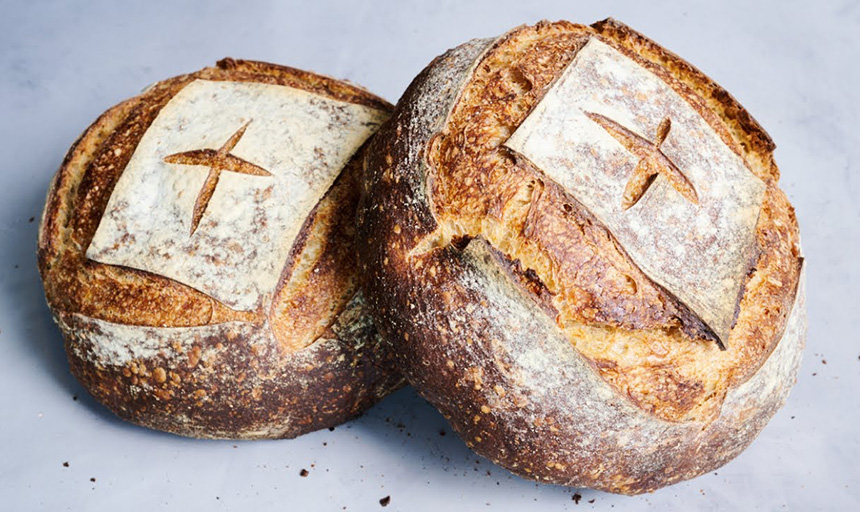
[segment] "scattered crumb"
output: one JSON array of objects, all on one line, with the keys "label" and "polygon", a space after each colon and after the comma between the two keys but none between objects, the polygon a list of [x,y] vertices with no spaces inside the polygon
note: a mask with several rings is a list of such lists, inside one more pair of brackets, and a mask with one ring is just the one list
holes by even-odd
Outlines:
[{"label": "scattered crumb", "polygon": [[817,372],[813,372],[812,375],[813,376],[817,376]]},{"label": "scattered crumb", "polygon": [[590,499],[592,500],[588,500],[588,503],[592,504],[594,503],[596,499]]},{"label": "scattered crumb", "polygon": [[827,364],[827,363],[826,359],[822,359],[821,363],[825,365]]},{"label": "scattered crumb", "polygon": [[447,433],[443,430],[440,430],[439,432],[439,436],[445,436],[446,434]]},{"label": "scattered crumb", "polygon": [[96,482],[96,478],[95,477],[91,477],[90,480],[92,482]]},{"label": "scattered crumb", "polygon": [[63,462],[62,466],[65,467],[69,467],[69,462]]},{"label": "scattered crumb", "polygon": [[322,444],[323,446],[327,446],[327,442],[323,442]]},{"label": "scattered crumb", "polygon": [[387,507],[391,500],[390,496],[387,496],[379,500],[379,502],[382,507]]},{"label": "scattered crumb", "polygon": [[328,430],[333,432],[335,429],[335,427],[329,427],[329,429]]},{"label": "scattered crumb", "polygon": [[34,222],[35,218],[36,217],[30,217],[28,221],[30,223]]},{"label": "scattered crumb", "polygon": [[575,504],[579,504],[579,503],[582,498],[581,494],[577,492],[573,494],[572,499],[575,503]]},{"label": "scattered crumb", "polygon": [[301,477],[306,477],[309,475],[309,471],[308,470],[303,468],[299,473]]},{"label": "scattered crumb", "polygon": [[77,395],[73,395],[73,398],[72,396],[73,401],[77,401],[78,400],[78,396]]}]

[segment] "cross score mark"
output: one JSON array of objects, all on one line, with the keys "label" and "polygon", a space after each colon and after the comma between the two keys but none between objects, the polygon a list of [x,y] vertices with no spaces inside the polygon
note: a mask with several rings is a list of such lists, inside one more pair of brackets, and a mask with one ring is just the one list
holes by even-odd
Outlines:
[{"label": "cross score mark", "polygon": [[209,149],[200,149],[173,154],[164,158],[164,162],[185,165],[201,165],[209,167],[209,172],[196,200],[192,217],[190,236],[194,234],[202,218],[220,179],[221,172],[226,171],[255,176],[272,176],[271,172],[229,153],[237,144],[251,122],[250,120],[241,127],[217,150]]},{"label": "cross score mark", "polygon": [[667,116],[662,119],[657,129],[655,143],[631,131],[620,124],[600,114],[585,112],[586,116],[599,125],[619,142],[630,152],[640,159],[625,188],[622,200],[622,207],[626,210],[636,204],[646,192],[658,175],[663,175],[669,182],[675,190],[692,203],[698,204],[698,197],[694,188],[688,179],[662,150],[661,146],[667,137],[671,128],[671,119]]}]

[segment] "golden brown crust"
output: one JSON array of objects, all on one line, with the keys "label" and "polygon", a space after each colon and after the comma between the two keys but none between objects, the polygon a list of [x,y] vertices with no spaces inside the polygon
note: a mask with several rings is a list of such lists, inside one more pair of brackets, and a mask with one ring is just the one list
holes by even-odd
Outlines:
[{"label": "golden brown crust", "polygon": [[[47,299],[65,335],[72,370],[94,395],[123,417],[148,426],[187,435],[210,437],[290,437],[324,426],[332,426],[357,413],[400,384],[380,345],[374,326],[366,322],[361,297],[356,295],[353,217],[357,201],[358,157],[354,158],[308,218],[297,239],[292,260],[302,262],[301,273],[288,264],[272,305],[267,311],[239,312],[184,284],[149,272],[90,261],[85,256],[113,189],[144,133],[167,102],[188,84],[197,79],[254,82],[285,85],[326,97],[388,111],[390,104],[360,88],[312,73],[261,62],[225,59],[216,66],[163,81],[104,113],[73,145],[51,184],[40,228],[38,260]],[[100,346],[97,319],[112,326],[199,327],[194,333],[200,343],[221,354],[206,372],[190,362],[173,339],[186,335],[148,334],[150,343],[168,343],[157,356],[145,351],[133,357],[107,358],[106,347]],[[267,358],[253,359],[265,342],[262,335],[273,336],[278,345]],[[144,380],[139,372],[141,368],[161,369]],[[263,334],[236,325],[266,326]],[[192,400],[196,391],[207,392],[208,400]]]},{"label": "golden brown crust", "polygon": [[447,230],[462,236],[484,236],[512,258],[536,270],[540,279],[557,298],[561,315],[558,322],[594,322],[631,328],[684,327],[697,334],[704,330],[684,306],[650,280],[630,262],[608,231],[558,185],[545,179],[529,162],[518,159],[501,145],[525,117],[547,88],[592,34],[586,27],[561,23],[557,25],[541,24],[510,33],[485,57],[467,85],[441,134],[435,138],[428,160],[432,170],[433,204],[437,218]]},{"label": "golden brown crust", "polygon": [[[771,331],[779,329],[786,317],[772,319],[776,324],[731,337],[735,345],[727,354],[711,354],[709,329],[673,295],[651,280],[633,263],[611,233],[557,183],[547,179],[531,163],[512,154],[501,144],[516,128],[589,38],[606,37],[641,62],[634,50],[643,45],[655,56],[657,50],[639,35],[634,46],[618,26],[600,37],[592,29],[562,22],[518,29],[501,38],[482,60],[465,86],[442,131],[432,139],[429,155],[432,207],[441,227],[430,238],[433,246],[445,244],[435,239],[457,236],[484,238],[533,275],[552,297],[557,323],[569,333],[572,343],[590,360],[601,375],[645,409],[668,420],[715,416],[726,386],[757,368],[777,340]],[[685,84],[705,79],[697,72],[686,78],[689,65],[658,69],[651,61],[643,62],[686,96],[735,150],[746,158],[750,153],[747,134],[741,141],[731,139],[733,132],[720,122],[727,115],[714,115]],[[771,237],[758,253],[784,255],[796,250],[796,222],[789,207],[781,207],[760,218],[758,233],[776,230],[773,221],[783,226],[781,237]],[[795,257],[794,267],[768,268],[767,277],[778,282],[796,283],[799,268]],[[776,290],[776,303],[792,300],[794,288]],[[773,205],[776,188],[772,186],[765,201]],[[618,355],[619,342],[635,346]],[[710,359],[706,369],[699,360]],[[718,114],[735,107],[727,105]]]},{"label": "golden brown crust", "polygon": [[96,318],[133,325],[174,326],[207,325],[233,320],[251,320],[255,315],[232,310],[189,286],[142,271],[97,263],[86,259],[85,254],[116,182],[131,157],[138,142],[162,108],[178,91],[195,79],[263,82],[290,86],[332,98],[384,109],[391,108],[385,101],[359,88],[322,76],[292,68],[254,61],[222,59],[217,66],[157,83],[139,96],[107,112],[82,138],[85,147],[79,152],[80,143],[72,150],[55,178],[58,184],[48,198],[38,254],[49,302],[65,312],[75,312]]},{"label": "golden brown crust", "polygon": [[[626,493],[646,492],[715,469],[744,450],[783,402],[794,380],[803,343],[804,314],[798,230],[792,207],[778,188],[764,136],[727,96],[702,94],[719,88],[690,66],[615,23],[612,33],[559,21],[515,29],[496,41],[472,41],[438,58],[413,81],[388,124],[374,138],[365,166],[365,195],[360,213],[361,260],[368,275],[367,292],[379,324],[396,350],[399,365],[411,383],[448,418],[470,447],[521,475],[545,481]],[[560,187],[501,146],[588,37],[600,37],[636,58],[639,63],[673,77],[672,87],[686,95],[730,146],[768,185],[756,231],[757,248],[726,351],[706,340],[678,301],[640,272],[606,229]]]}]

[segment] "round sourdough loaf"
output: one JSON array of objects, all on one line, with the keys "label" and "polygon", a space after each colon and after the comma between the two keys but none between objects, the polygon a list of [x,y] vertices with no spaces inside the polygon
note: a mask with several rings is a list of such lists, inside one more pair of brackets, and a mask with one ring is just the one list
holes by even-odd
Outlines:
[{"label": "round sourdough loaf", "polygon": [[104,113],[72,146],[50,187],[40,227],[37,259],[49,305],[63,334],[72,372],[95,397],[124,420],[186,436],[217,438],[284,438],[339,424],[369,407],[401,383],[366,311],[355,265],[354,216],[359,196],[360,148],[390,114],[391,105],[362,89],[324,76],[266,63],[225,59],[213,67],[160,82]]},{"label": "round sourdough loaf", "polygon": [[805,309],[798,227],[793,209],[780,189],[771,139],[735,99],[695,68],[629,28],[611,19],[589,27],[562,22],[517,28],[497,39],[473,40],[438,57],[416,78],[366,153],[363,203],[359,210],[360,254],[372,311],[397,354],[399,368],[424,397],[436,406],[473,450],[525,478],[630,494],[645,492],[713,470],[744,450],[784,402],[796,377],[805,337]]}]

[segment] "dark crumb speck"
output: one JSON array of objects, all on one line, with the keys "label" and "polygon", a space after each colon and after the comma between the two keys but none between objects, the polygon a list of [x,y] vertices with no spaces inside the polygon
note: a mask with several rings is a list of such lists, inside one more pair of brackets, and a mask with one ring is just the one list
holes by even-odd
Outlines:
[{"label": "dark crumb speck", "polygon": [[306,477],[310,474],[309,473],[307,469],[302,469],[300,472],[300,476],[302,477]]},{"label": "dark crumb speck", "polygon": [[35,218],[36,217],[30,217],[28,221],[30,223],[34,222]]},{"label": "dark crumb speck", "polygon": [[813,376],[817,376],[817,372],[813,372],[812,375]]},{"label": "dark crumb speck", "polygon": [[69,462],[63,462],[63,467],[69,467]]},{"label": "dark crumb speck", "polygon": [[379,502],[382,507],[387,507],[391,500],[390,496],[387,496],[379,500]]},{"label": "dark crumb speck", "polygon": [[96,478],[95,477],[91,477],[90,480],[92,482],[96,482]]},{"label": "dark crumb speck", "polygon": [[447,433],[443,430],[440,430],[439,432],[439,436],[443,436],[443,438],[446,434]]},{"label": "dark crumb speck", "polygon": [[790,419],[793,419],[791,420],[795,419],[795,416],[791,416]]},{"label": "dark crumb speck", "polygon": [[577,492],[572,495],[572,500],[576,503],[574,504],[579,504],[579,503],[582,498],[581,494]]},{"label": "dark crumb speck", "polygon": [[218,496],[216,496],[216,500],[220,500],[220,497]]},{"label": "dark crumb speck", "polygon": [[328,431],[329,430],[330,431],[334,431],[335,429],[335,427],[329,427]]},{"label": "dark crumb speck", "polygon": [[827,364],[827,363],[826,359],[822,359],[821,363],[825,365]]},{"label": "dark crumb speck", "polygon": [[587,500],[589,501],[587,502],[591,504],[595,502],[595,499],[590,499],[592,500]]},{"label": "dark crumb speck", "polygon": [[323,442],[322,444],[323,446],[327,446],[327,442]]},{"label": "dark crumb speck", "polygon": [[73,398],[72,396],[73,401],[77,401],[78,400],[78,396],[77,395],[73,395]]}]

